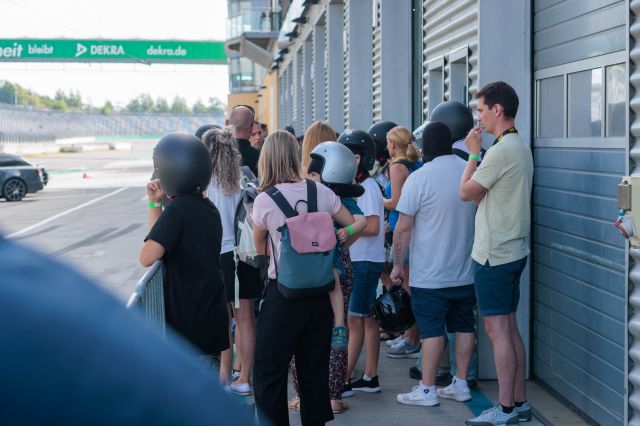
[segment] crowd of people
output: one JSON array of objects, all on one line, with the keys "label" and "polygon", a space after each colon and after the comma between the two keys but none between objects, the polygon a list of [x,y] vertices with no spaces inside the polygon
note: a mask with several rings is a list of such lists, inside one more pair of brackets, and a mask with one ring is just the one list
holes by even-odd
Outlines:
[{"label": "crowd of people", "polygon": [[[193,135],[172,132],[161,139],[154,150],[155,179],[147,185],[150,230],[139,257],[145,266],[164,259],[166,322],[199,349],[208,364],[219,353],[219,382],[228,392],[255,396],[259,418],[277,425],[289,425],[289,410],[300,410],[302,425],[322,425],[350,407],[344,400],[359,392],[378,393],[382,386],[378,368],[381,341],[387,340],[389,358],[418,358],[409,375],[420,381],[410,392],[397,395],[399,404],[433,407],[443,398],[463,402],[473,399],[470,388],[477,385],[476,344],[476,319],[479,312],[493,347],[500,395],[496,406],[467,421],[469,425],[517,424],[532,417],[525,389],[525,354],[515,317],[519,299],[519,281],[529,253],[530,206],[533,166],[531,151],[514,126],[519,97],[506,82],[494,82],[477,92],[478,127],[469,108],[452,100],[438,105],[421,131],[421,146],[416,146],[410,129],[384,120],[367,129],[348,129],[339,134],[328,122],[315,122],[297,139],[290,128],[269,134],[248,105],[237,105],[229,113],[227,127],[205,126]],[[384,328],[372,312],[380,292],[390,292],[399,285],[409,294],[414,323],[407,323],[400,336]],[[243,207],[251,222],[255,253],[268,261],[258,265],[245,262],[237,256],[239,207]],[[352,378],[364,344],[366,351],[362,376]],[[438,369],[448,344],[450,371],[443,372]],[[495,138],[486,152],[482,147],[482,132]],[[258,196],[248,201],[247,182],[254,182]],[[287,394],[290,376],[297,394],[289,400]]]}]

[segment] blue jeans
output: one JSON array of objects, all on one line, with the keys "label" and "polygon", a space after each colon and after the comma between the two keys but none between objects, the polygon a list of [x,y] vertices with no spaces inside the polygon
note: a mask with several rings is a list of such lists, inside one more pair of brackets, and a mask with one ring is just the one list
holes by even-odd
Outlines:
[{"label": "blue jeans", "polygon": [[348,315],[355,317],[366,318],[370,316],[371,312],[371,308],[376,298],[376,291],[379,279],[383,269],[383,262],[356,261],[358,262],[352,262],[353,281],[352,290],[349,302]]}]

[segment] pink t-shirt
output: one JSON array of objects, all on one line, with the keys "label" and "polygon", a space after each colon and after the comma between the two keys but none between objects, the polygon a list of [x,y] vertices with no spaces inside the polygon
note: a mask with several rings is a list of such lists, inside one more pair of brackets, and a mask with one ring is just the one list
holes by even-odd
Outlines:
[{"label": "pink t-shirt", "polygon": [[[277,230],[284,224],[286,217],[268,194],[260,193],[254,201],[252,217],[255,227],[269,232],[275,246],[272,253],[274,258],[279,262],[280,246],[280,232]],[[301,200],[307,201],[307,192],[306,183],[304,180],[297,183],[285,183],[276,185],[277,189],[281,192],[290,205],[295,208],[300,213],[304,213],[308,210],[305,202],[297,202]],[[318,211],[329,212],[332,216],[338,213],[341,207],[340,199],[328,187],[316,182],[317,192]],[[275,279],[276,275],[275,262],[270,262],[268,274],[270,278]],[[270,241],[267,246],[271,247]]]}]

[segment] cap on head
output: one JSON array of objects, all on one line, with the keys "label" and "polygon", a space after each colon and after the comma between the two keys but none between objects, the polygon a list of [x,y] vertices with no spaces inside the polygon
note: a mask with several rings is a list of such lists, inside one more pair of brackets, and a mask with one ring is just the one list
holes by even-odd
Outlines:
[{"label": "cap on head", "polygon": [[153,156],[154,168],[165,193],[169,195],[199,195],[206,190],[210,182],[212,174],[212,166],[210,154],[202,141],[195,136],[182,132],[172,132],[162,137],[154,147]]},{"label": "cap on head", "polygon": [[447,101],[439,104],[434,108],[430,115],[430,120],[444,123],[449,129],[452,138],[452,142],[455,142],[466,137],[468,133],[474,126],[474,119],[470,109],[459,101]]}]

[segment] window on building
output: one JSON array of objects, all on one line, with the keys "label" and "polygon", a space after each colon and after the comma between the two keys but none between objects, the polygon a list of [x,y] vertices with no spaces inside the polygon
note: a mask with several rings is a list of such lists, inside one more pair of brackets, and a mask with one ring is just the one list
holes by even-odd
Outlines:
[{"label": "window on building", "polygon": [[605,135],[608,137],[625,136],[626,132],[626,110],[627,88],[627,80],[625,64],[619,64],[606,67],[605,71],[606,77],[606,89],[605,123],[606,129]]},{"label": "window on building", "polygon": [[468,104],[468,47],[466,46],[453,52],[448,57],[450,86],[449,89],[449,99],[451,100],[460,102],[466,105]]},{"label": "window on building", "polygon": [[568,99],[569,130],[568,137],[594,137],[601,136],[602,130],[602,103],[603,81],[602,69],[598,68],[574,73],[568,75],[569,94]]},{"label": "window on building", "polygon": [[440,58],[430,62],[428,65],[428,79],[427,83],[428,87],[428,109],[430,114],[436,106],[444,100],[444,58]]},{"label": "window on building", "polygon": [[564,85],[564,75],[543,79],[538,81],[538,129],[537,136],[544,138],[560,138],[564,137],[565,120],[564,117],[564,107],[565,103],[564,96],[565,92]]}]

